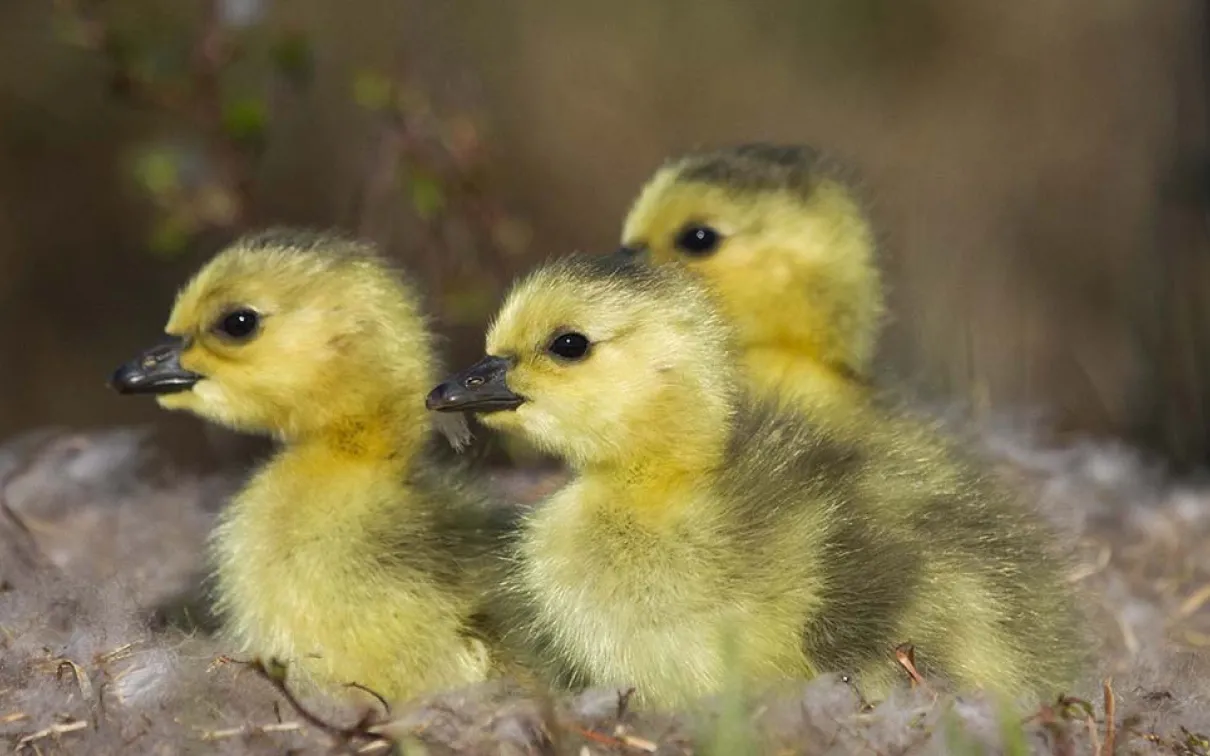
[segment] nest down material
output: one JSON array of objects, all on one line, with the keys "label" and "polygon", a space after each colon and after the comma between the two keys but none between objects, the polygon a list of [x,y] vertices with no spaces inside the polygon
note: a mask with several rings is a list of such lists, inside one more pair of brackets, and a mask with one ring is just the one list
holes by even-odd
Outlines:
[{"label": "nest down material", "polygon": [[[14,439],[0,448],[0,741],[11,751],[34,753],[331,753],[334,746],[354,752],[385,752],[392,741],[407,753],[627,753],[950,753],[982,746],[985,752],[1097,753],[1113,742],[1123,751],[1191,754],[1210,752],[1204,733],[1210,732],[1210,486],[1172,480],[1127,448],[1093,442],[1048,449],[1029,434],[999,428],[986,431],[981,440],[1003,470],[1054,520],[1080,561],[1075,575],[1101,639],[1101,668],[1067,701],[1043,708],[1025,725],[1006,720],[988,700],[937,696],[921,687],[867,710],[849,684],[834,676],[786,686],[745,701],[724,696],[675,715],[647,713],[630,708],[618,690],[599,690],[553,700],[500,682],[437,696],[388,713],[368,696],[364,710],[284,696],[274,677],[224,657],[199,598],[203,544],[214,514],[239,481],[230,475],[192,476],[164,468],[142,431],[127,429],[85,433],[45,430]],[[538,473],[502,472],[496,478],[515,497],[535,499],[551,482]]]}]

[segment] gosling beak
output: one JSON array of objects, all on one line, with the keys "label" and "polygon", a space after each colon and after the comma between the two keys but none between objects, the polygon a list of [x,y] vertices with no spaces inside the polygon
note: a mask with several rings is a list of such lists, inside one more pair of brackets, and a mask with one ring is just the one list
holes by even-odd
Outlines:
[{"label": "gosling beak", "polygon": [[492,356],[487,356],[471,367],[449,378],[430,392],[426,399],[426,407],[430,410],[445,412],[459,411],[484,413],[505,410],[514,410],[527,400],[510,390],[506,382],[507,371],[511,364],[510,360]]},{"label": "gosling beak", "polygon": [[120,394],[169,394],[188,390],[204,377],[183,368],[179,362],[184,345],[183,339],[176,339],[171,342],[155,346],[118,368],[110,378],[110,386]]}]

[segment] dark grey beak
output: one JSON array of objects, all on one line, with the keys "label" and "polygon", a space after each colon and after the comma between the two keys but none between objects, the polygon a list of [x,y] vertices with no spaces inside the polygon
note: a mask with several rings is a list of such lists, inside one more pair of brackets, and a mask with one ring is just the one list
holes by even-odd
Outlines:
[{"label": "dark grey beak", "polygon": [[188,390],[204,377],[180,367],[180,359],[184,344],[183,340],[177,339],[149,349],[117,369],[110,379],[110,386],[120,394],[169,394]]},{"label": "dark grey beak", "polygon": [[430,410],[445,412],[477,412],[482,413],[517,409],[526,399],[510,390],[506,382],[507,371],[511,364],[509,360],[499,357],[487,356],[471,367],[452,376],[431,391],[426,400],[426,407]]}]

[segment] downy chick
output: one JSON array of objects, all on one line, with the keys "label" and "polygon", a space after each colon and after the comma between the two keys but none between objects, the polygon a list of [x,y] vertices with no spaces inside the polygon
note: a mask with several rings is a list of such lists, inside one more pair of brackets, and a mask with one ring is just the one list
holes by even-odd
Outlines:
[{"label": "downy chick", "polygon": [[[751,683],[840,671],[855,672],[866,694],[879,698],[904,677],[893,659],[897,644],[912,642],[920,670],[965,686],[985,686],[1013,696],[1047,695],[1069,683],[1079,663],[1075,621],[1058,573],[1033,522],[999,498],[985,498],[979,481],[962,477],[912,486],[912,460],[871,453],[856,441],[837,438],[792,412],[748,399],[732,355],[729,330],[700,281],[677,266],[649,266],[616,257],[561,259],[515,284],[487,334],[485,359],[435,388],[427,401],[434,410],[478,412],[486,425],[519,435],[563,459],[574,473],[571,482],[526,516],[509,585],[518,606],[526,607],[515,635],[570,685],[634,685],[646,702],[671,706],[720,689],[729,678]],[[883,512],[909,509],[935,533],[931,544],[902,535]]]},{"label": "downy chick", "polygon": [[[980,500],[1008,498],[1009,491],[997,490],[982,461],[923,417],[898,405],[893,396],[868,388],[879,327],[886,310],[871,225],[843,169],[810,147],[756,143],[693,153],[669,160],[644,186],[625,221],[620,255],[659,265],[683,265],[708,285],[734,332],[746,388],[758,397],[783,403],[832,435],[856,443],[887,466],[899,465],[904,474],[884,479],[880,497],[887,523],[918,536],[926,546],[936,538],[932,521],[912,506],[914,489],[941,490],[978,479]],[[981,557],[977,539],[953,545],[965,563],[975,564]],[[982,526],[977,512],[973,527]]]},{"label": "downy chick", "polygon": [[490,578],[509,515],[489,503],[459,471],[439,466],[426,449],[432,425],[423,394],[434,379],[433,348],[415,293],[369,246],[337,237],[280,229],[245,237],[217,255],[180,291],[165,330],[173,341],[151,349],[117,370],[111,382],[121,393],[152,394],[163,408],[186,411],[239,431],[273,435],[282,446],[224,510],[212,539],[215,603],[228,633],[250,654],[281,659],[329,691],[354,682],[394,699],[483,680],[493,657],[476,628],[479,597]]},{"label": "downy chick", "polygon": [[758,395],[793,401],[819,422],[843,422],[847,409],[864,405],[879,331],[885,312],[884,294],[875,256],[875,234],[855,193],[837,169],[809,147],[751,144],[682,156],[669,161],[645,184],[624,222],[622,254],[644,254],[654,264],[682,261],[711,284],[727,318],[733,323],[747,379]]}]

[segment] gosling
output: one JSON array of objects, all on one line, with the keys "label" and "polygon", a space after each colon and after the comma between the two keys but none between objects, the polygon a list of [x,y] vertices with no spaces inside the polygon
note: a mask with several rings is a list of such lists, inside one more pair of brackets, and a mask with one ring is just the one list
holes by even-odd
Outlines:
[{"label": "gosling", "polygon": [[[488,332],[485,359],[434,388],[427,401],[433,410],[478,412],[484,424],[522,437],[564,460],[574,474],[568,484],[527,515],[519,533],[515,567],[506,587],[520,611],[511,642],[531,649],[556,679],[570,685],[633,685],[646,703],[671,707],[720,690],[728,679],[754,684],[836,671],[853,673],[868,698],[879,699],[907,678],[893,658],[898,644],[912,642],[918,670],[936,680],[1018,696],[1046,696],[1068,685],[1081,665],[1077,621],[1040,527],[961,468],[908,485],[915,473],[912,456],[873,452],[857,439],[841,438],[743,390],[727,321],[698,277],[675,265],[651,266],[618,257],[572,257],[539,269],[514,286]],[[931,542],[900,530],[901,514],[931,534]]]},{"label": "gosling", "polygon": [[757,395],[788,402],[809,413],[815,422],[840,423],[846,421],[850,410],[863,408],[869,401],[873,360],[886,309],[882,280],[876,257],[876,236],[863,204],[846,172],[808,146],[749,144],[684,155],[667,161],[643,187],[624,221],[621,254],[643,256],[655,265],[681,261],[713,287],[725,316],[732,322],[746,380]]},{"label": "gosling", "polygon": [[[977,479],[981,492],[975,500],[1006,498],[1010,493],[997,490],[984,461],[935,428],[937,424],[903,406],[890,392],[872,388],[873,361],[879,329],[886,311],[873,228],[848,170],[809,146],[754,143],[692,153],[668,160],[643,187],[624,223],[620,256],[658,265],[683,265],[711,290],[732,330],[745,388],[761,399],[779,403],[831,435],[858,445],[887,465],[903,465],[903,475],[884,479],[880,496],[887,524],[914,535],[925,548],[937,538],[931,519],[902,501],[914,501],[913,488],[939,491]],[[967,564],[977,564],[981,558],[981,541],[967,538],[951,545]],[[984,527],[979,512],[974,513],[972,528]]]},{"label": "gosling", "polygon": [[238,431],[273,435],[281,447],[224,510],[212,538],[214,603],[228,633],[248,654],[285,661],[306,680],[332,693],[349,684],[362,685],[392,700],[481,681],[495,669],[498,658],[480,626],[481,598],[494,579],[500,544],[513,525],[507,510],[492,504],[463,471],[437,463],[428,444],[432,427],[423,392],[435,378],[432,341],[414,289],[367,245],[341,237],[277,228],[243,238],[218,254],[180,291],[165,330],[172,341],[148,350],[116,371],[111,384],[123,394],[152,394],[163,409],[186,411]]}]

